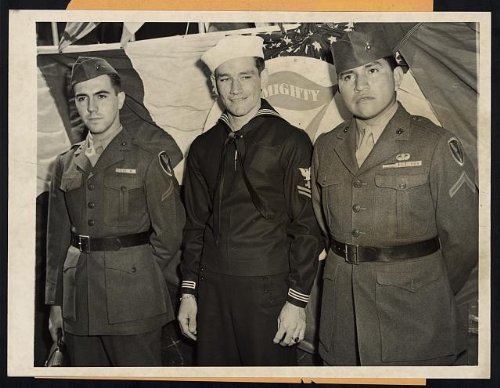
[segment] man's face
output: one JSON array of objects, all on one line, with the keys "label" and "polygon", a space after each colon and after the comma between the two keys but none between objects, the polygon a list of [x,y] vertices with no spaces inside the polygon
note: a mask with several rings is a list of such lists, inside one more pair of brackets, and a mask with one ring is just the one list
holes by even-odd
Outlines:
[{"label": "man's face", "polygon": [[74,86],[75,102],[78,112],[84,123],[92,134],[100,134],[105,132],[109,129],[118,127],[120,125],[119,116],[119,111],[122,107],[124,102],[125,96],[123,92],[116,93],[111,82],[111,78],[107,75],[102,75],[92,79],[78,83]]},{"label": "man's face", "polygon": [[261,75],[266,72],[264,71],[260,76],[253,57],[242,57],[229,60],[218,66],[215,72],[215,84],[220,98],[225,107],[230,114],[237,117],[254,116],[257,112],[260,106],[262,82]]},{"label": "man's face", "polygon": [[393,71],[387,61],[383,58],[364,65],[342,72],[339,77],[339,91],[348,109],[355,116],[362,119],[370,119],[376,117],[390,107],[395,102],[396,96],[395,92],[399,87],[402,76],[402,71],[399,66]]}]

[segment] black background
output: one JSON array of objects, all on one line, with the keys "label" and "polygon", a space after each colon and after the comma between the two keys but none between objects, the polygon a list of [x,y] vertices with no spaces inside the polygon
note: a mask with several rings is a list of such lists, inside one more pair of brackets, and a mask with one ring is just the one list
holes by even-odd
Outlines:
[{"label": "black background", "polygon": [[[7,342],[6,316],[7,312],[7,233],[8,217],[7,213],[8,185],[8,101],[8,9],[65,9],[70,0],[0,0],[0,317],[6,317],[0,320],[0,387],[52,387],[56,388],[105,387],[127,388],[138,387],[209,387],[221,386],[226,387],[247,387],[252,384],[236,383],[204,383],[127,381],[75,380],[57,380],[26,378],[8,378],[6,374],[7,356],[6,352]],[[492,167],[491,186],[492,190],[491,223],[491,261],[492,279],[491,296],[492,300],[491,309],[492,356],[491,361],[491,380],[427,380],[427,387],[466,388],[500,387],[500,332],[499,296],[500,270],[497,258],[500,246],[499,224],[500,220],[499,205],[497,198],[500,178],[500,170],[497,166],[499,161],[500,137],[494,130],[499,127],[498,90],[499,83],[497,66],[499,62],[499,35],[500,25],[499,20],[500,6],[497,0],[434,0],[434,11],[492,12],[492,141]],[[258,384],[264,387],[296,387],[300,384]],[[325,385],[325,387],[341,387],[342,385]],[[377,387],[374,385],[366,385],[366,387]],[[347,388],[355,385],[346,385]]]}]

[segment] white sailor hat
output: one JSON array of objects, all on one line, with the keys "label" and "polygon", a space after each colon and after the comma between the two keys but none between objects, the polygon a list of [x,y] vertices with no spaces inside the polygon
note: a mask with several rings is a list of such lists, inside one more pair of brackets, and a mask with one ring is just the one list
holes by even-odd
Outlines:
[{"label": "white sailor hat", "polygon": [[264,58],[263,49],[263,38],[256,36],[252,36],[234,35],[232,36],[228,36],[220,40],[217,45],[207,51],[202,55],[201,60],[208,66],[212,73],[214,73],[217,67],[229,60],[242,57],[257,57]]}]

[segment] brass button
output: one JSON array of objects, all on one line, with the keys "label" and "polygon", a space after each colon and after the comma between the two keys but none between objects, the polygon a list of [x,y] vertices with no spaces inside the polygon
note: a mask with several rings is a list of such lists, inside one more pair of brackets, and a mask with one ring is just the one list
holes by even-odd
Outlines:
[{"label": "brass button", "polygon": [[358,230],[356,229],[352,231],[352,236],[356,238],[358,238],[360,236],[361,232]]},{"label": "brass button", "polygon": [[352,208],[353,212],[358,213],[361,209],[361,205],[357,204],[354,204]]},{"label": "brass button", "polygon": [[93,202],[89,202],[88,205],[89,208],[91,209],[95,208],[95,203]]},{"label": "brass button", "polygon": [[405,189],[407,187],[406,183],[400,183],[399,185],[398,183],[398,188],[401,189]]},{"label": "brass button", "polygon": [[95,220],[91,219],[88,220],[88,225],[90,226],[94,226],[95,224]]},{"label": "brass button", "polygon": [[137,267],[132,267],[131,270],[132,273],[135,273],[137,271],[136,268]]},{"label": "brass button", "polygon": [[356,188],[361,188],[363,186],[363,182],[359,180],[355,180],[357,181],[354,181],[353,186]]},{"label": "brass button", "polygon": [[122,146],[126,146],[127,144],[126,140],[125,142],[124,140],[121,144]]},{"label": "brass button", "polygon": [[89,184],[88,187],[89,190],[91,191],[95,189],[95,185],[93,184]]}]

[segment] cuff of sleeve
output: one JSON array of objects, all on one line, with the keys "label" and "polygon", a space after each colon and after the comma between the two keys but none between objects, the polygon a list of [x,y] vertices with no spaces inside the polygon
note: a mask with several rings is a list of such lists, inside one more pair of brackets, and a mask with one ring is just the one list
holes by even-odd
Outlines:
[{"label": "cuff of sleeve", "polygon": [[297,291],[291,288],[289,288],[287,297],[287,301],[290,303],[299,307],[305,307],[307,304],[309,300],[309,295],[304,294]]},{"label": "cuff of sleeve", "polygon": [[184,280],[186,281],[182,281],[181,286],[181,293],[184,294],[191,294],[196,295],[197,291],[196,289],[197,285],[195,281],[190,281]]}]

